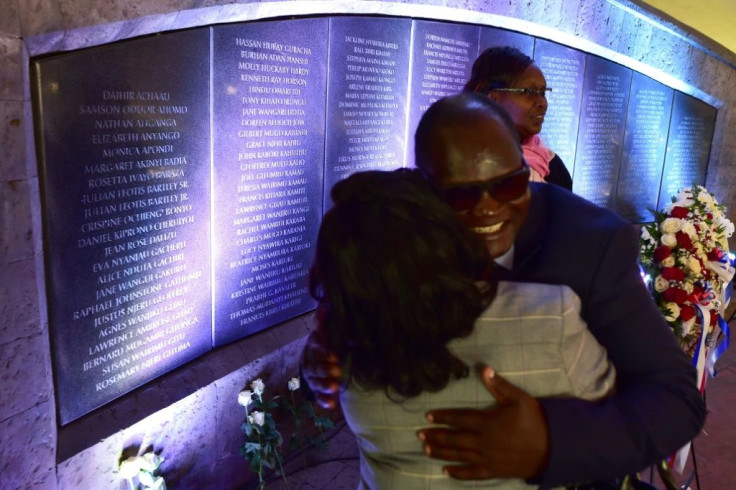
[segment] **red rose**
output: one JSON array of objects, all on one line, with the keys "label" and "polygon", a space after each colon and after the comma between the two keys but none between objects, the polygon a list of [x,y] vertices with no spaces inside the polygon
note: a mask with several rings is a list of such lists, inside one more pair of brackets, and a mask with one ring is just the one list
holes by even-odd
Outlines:
[{"label": "red rose", "polygon": [[695,228],[696,232],[700,232],[700,226],[697,224],[693,224],[694,228]]},{"label": "red rose", "polygon": [[680,206],[676,206],[672,208],[671,213],[670,213],[672,217],[679,218],[686,218],[688,214],[688,209]]},{"label": "red rose", "polygon": [[666,301],[675,303],[679,305],[683,304],[689,300],[689,296],[687,292],[680,288],[675,287],[671,287],[663,292],[663,297]]},{"label": "red rose", "polygon": [[683,321],[687,321],[693,318],[696,314],[695,307],[688,305],[686,305],[682,307],[681,308],[680,316]]},{"label": "red rose", "polygon": [[693,288],[693,294],[700,295],[705,291],[705,288],[700,284],[696,283]]},{"label": "red rose", "polygon": [[718,313],[714,309],[710,310],[710,321],[709,325],[714,326],[717,324],[718,320]]},{"label": "red rose", "polygon": [[681,281],[684,279],[685,275],[683,271],[675,267],[666,267],[662,269],[661,274],[664,279],[675,281]]},{"label": "red rose", "polygon": [[671,255],[671,248],[661,245],[654,250],[653,257],[656,262],[660,262],[662,261]]},{"label": "red rose", "polygon": [[717,248],[714,248],[707,254],[708,260],[713,261],[718,261],[720,260],[724,257],[725,253],[721,250]]},{"label": "red rose", "polygon": [[685,233],[680,231],[675,234],[678,245],[679,245],[687,250],[692,250],[693,246],[692,242],[689,236]]},{"label": "red rose", "polygon": [[707,213],[707,219],[708,219],[712,220],[713,218],[713,217],[712,213]]}]

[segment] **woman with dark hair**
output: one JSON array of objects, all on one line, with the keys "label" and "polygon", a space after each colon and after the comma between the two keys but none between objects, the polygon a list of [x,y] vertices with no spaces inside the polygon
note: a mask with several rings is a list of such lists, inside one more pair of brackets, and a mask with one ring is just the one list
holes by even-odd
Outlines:
[{"label": "woman with dark hair", "polygon": [[[310,280],[310,294],[319,301],[318,329],[327,346],[340,360],[345,378],[340,400],[347,421],[358,440],[361,457],[361,488],[395,489],[464,487],[468,484],[443,474],[443,461],[426,458],[416,432],[426,425],[426,410],[460,406],[483,408],[494,403],[481,382],[469,373],[476,363],[491,363],[497,372],[534,396],[564,395],[592,399],[604,397],[612,389],[615,375],[604,350],[591,335],[580,316],[580,300],[568,286],[495,281],[489,271],[492,263],[483,242],[459,220],[455,212],[440,199],[429,183],[418,171],[404,169],[392,172],[371,171],[356,173],[335,185],[332,190],[333,208],[325,215],[319,233]],[[528,488],[524,480],[490,480],[472,483],[474,487]]]},{"label": "woman with dark hair", "polygon": [[505,108],[513,120],[520,138],[525,159],[532,168],[532,181],[549,182],[572,191],[572,179],[560,157],[544,145],[539,136],[548,107],[546,95],[551,89],[547,87],[546,80],[541,70],[534,63],[532,59],[514,47],[506,46],[487,48],[474,62],[470,78],[464,87],[463,92],[478,92],[486,94],[493,100]]}]

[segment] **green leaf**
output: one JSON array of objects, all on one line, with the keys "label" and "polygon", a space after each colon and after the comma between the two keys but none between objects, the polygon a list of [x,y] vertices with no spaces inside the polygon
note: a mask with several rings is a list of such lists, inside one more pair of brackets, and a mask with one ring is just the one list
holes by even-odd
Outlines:
[{"label": "green leaf", "polygon": [[244,445],[245,450],[249,453],[256,452],[260,451],[261,447],[261,444],[257,442],[246,442]]}]

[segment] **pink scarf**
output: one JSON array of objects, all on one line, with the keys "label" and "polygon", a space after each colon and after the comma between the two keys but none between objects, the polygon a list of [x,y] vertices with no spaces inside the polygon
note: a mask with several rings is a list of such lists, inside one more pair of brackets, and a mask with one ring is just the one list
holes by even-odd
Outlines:
[{"label": "pink scarf", "polygon": [[522,149],[524,158],[531,168],[535,171],[543,178],[549,174],[549,163],[555,155],[554,152],[545,146],[538,135],[533,135],[522,142]]}]

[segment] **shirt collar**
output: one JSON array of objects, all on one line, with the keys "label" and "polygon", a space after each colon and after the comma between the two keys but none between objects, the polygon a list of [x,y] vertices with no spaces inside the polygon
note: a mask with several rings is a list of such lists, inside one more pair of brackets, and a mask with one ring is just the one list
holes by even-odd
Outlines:
[{"label": "shirt collar", "polygon": [[510,249],[502,255],[494,259],[494,262],[498,265],[508,270],[513,270],[514,248],[513,244]]}]

